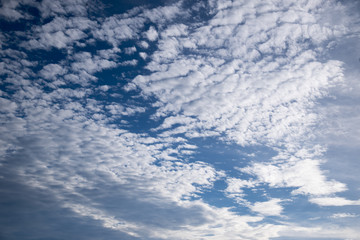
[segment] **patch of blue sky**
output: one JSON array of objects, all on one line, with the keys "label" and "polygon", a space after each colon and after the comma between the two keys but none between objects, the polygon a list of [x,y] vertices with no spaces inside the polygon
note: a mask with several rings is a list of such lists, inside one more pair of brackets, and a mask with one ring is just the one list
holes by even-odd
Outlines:
[{"label": "patch of blue sky", "polygon": [[111,0],[105,0],[101,2],[105,14],[111,16],[115,14],[122,14],[137,7],[156,8],[154,7],[165,6],[163,5],[168,4],[170,3],[164,0],[155,1],[139,0],[132,1],[122,0],[116,2],[116,4]]},{"label": "patch of blue sky", "polygon": [[296,222],[302,222],[302,223],[310,226],[312,223],[312,221],[318,220],[318,216],[319,217],[323,218],[329,215],[329,210],[331,210],[331,207],[324,211],[324,208],[317,206],[319,205],[309,203],[309,201],[308,196],[298,195],[294,196],[290,196],[292,197],[286,196],[288,197],[285,201],[283,205],[284,209],[284,215],[286,215],[291,221]]},{"label": "patch of blue sky", "polygon": [[242,147],[237,144],[224,142],[219,139],[219,137],[203,137],[199,138],[194,138],[188,139],[188,142],[198,147],[194,156],[194,158],[208,163],[213,165],[217,168],[225,171],[229,174],[234,177],[239,176],[240,172],[236,168],[241,168],[249,165],[253,162],[266,162],[276,155],[276,151],[274,149],[264,146],[250,146]]},{"label": "patch of blue sky", "polygon": [[[226,181],[221,179],[216,181],[215,181],[212,188],[208,189],[203,189],[201,193],[199,193],[195,194],[199,197],[196,198],[200,198],[205,202],[213,206],[219,207],[220,208],[225,207],[229,207],[233,209],[238,209],[239,207],[234,201],[226,196],[224,192],[227,186]],[[247,208],[243,207],[241,210],[242,213],[248,212]]]},{"label": "patch of blue sky", "polygon": [[358,151],[357,147],[351,146],[345,147],[347,146],[331,146],[325,154],[325,158],[329,160],[321,167],[325,170],[332,173],[334,177],[340,181],[346,182],[348,187],[351,191],[346,192],[340,194],[345,195],[351,198],[360,198],[360,193],[358,192],[360,181],[358,177],[355,177],[360,167]]}]

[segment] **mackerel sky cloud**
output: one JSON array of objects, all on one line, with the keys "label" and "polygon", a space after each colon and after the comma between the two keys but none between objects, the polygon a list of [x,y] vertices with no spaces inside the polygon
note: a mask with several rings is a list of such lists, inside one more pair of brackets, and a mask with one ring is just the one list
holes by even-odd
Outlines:
[{"label": "mackerel sky cloud", "polygon": [[3,0],[0,9],[0,78],[0,239],[217,239],[221,240],[360,239],[360,181],[358,177],[360,140],[358,125],[360,118],[360,61],[360,3],[355,1],[286,1],[205,0],[193,1],[97,1],[93,0],[61,1]]}]

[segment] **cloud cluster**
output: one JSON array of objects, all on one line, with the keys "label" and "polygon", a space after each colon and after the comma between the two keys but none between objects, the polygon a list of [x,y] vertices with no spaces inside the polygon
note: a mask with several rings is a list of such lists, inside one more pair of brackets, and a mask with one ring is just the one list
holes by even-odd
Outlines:
[{"label": "cloud cluster", "polygon": [[257,163],[240,170],[242,171],[258,177],[260,182],[269,184],[270,187],[292,187],[297,188],[291,192],[293,194],[327,195],[347,190],[346,189],[346,185],[334,180],[327,180],[319,166],[322,161],[310,159],[298,159],[293,157],[283,163]]},{"label": "cloud cluster", "polygon": [[[297,5],[286,7],[286,4],[276,12],[272,11],[278,6],[264,3],[263,11],[257,13],[257,3],[247,4],[234,3],[233,5],[219,10],[212,20],[189,30],[189,26],[178,24],[170,26],[161,34],[158,45],[159,49],[151,56],[152,61],[146,66],[153,73],[145,76],[140,74],[127,88],[139,87],[146,95],[154,95],[159,99],[157,117],[172,115],[157,129],[171,129],[163,134],[174,134],[185,133],[188,137],[211,136],[223,136],[227,140],[236,142],[242,145],[261,143],[272,145],[277,144],[288,144],[298,140],[315,121],[316,115],[308,111],[315,99],[324,95],[326,88],[342,79],[341,63],[336,61],[321,62],[317,60],[324,43],[341,34],[345,26],[335,26],[331,28],[325,24],[321,25],[315,17],[304,10],[299,10]],[[185,125],[183,121],[185,116],[188,120]],[[324,33],[312,29],[323,29]],[[176,124],[181,124],[176,128],[170,128]]]},{"label": "cloud cluster", "polygon": [[[321,206],[359,205],[359,201],[335,196],[348,189],[345,184],[327,177],[322,168],[324,147],[313,145],[313,129],[322,115],[314,111],[317,101],[327,95],[330,88],[344,81],[344,67],[341,61],[327,59],[325,53],[335,40],[350,33],[349,19],[345,18],[337,22],[327,15],[329,11],[343,13],[345,7],[333,1],[228,1],[222,0],[190,5],[186,2],[152,8],[138,7],[124,13],[95,19],[88,14],[93,3],[85,0],[69,1],[36,1],[4,1],[0,13],[1,18],[8,22],[31,21],[34,25],[22,32],[8,30],[1,35],[1,55],[0,125],[0,178],[24,186],[31,191],[45,191],[62,207],[80,218],[95,221],[95,225],[120,233],[130,239],[268,239],[284,236],[293,236],[300,232],[310,235],[323,230],[322,237],[340,236],[341,231],[335,227],[325,231],[323,227],[314,228],[302,227],[286,222],[267,221],[269,217],[282,218],[286,213],[284,202],[297,195],[306,195],[311,203]],[[275,157],[247,162],[233,174],[217,167],[209,162],[194,159],[201,146],[193,145],[193,139],[211,137],[219,142],[234,143],[236,147],[264,146],[276,152]],[[206,192],[214,190],[239,204],[235,208],[214,206],[207,202]],[[270,190],[265,199],[250,199],[248,192],[261,187],[272,189],[291,188],[291,195],[272,196]],[[347,227],[344,236],[356,238],[358,231]],[[216,181],[227,183],[222,192],[214,188]],[[25,6],[37,9],[38,17],[26,12]],[[333,215],[333,219],[346,217],[349,215]]]},{"label": "cloud cluster", "polygon": [[[227,209],[217,208],[204,203],[198,196],[205,190],[213,186],[214,181],[224,176],[224,172],[216,170],[208,164],[198,161],[187,163],[183,157],[191,153],[197,147],[187,143],[186,139],[179,137],[151,137],[146,134],[137,134],[106,123],[111,119],[106,114],[130,116],[145,112],[145,108],[129,104],[124,106],[118,103],[103,102],[94,96],[96,78],[94,74],[120,65],[118,54],[122,52],[117,47],[93,53],[80,51],[65,57],[62,61],[54,63],[50,61],[38,62],[24,52],[17,50],[4,50],[1,54],[6,65],[3,65],[3,76],[7,85],[1,93],[2,113],[2,161],[1,176],[33,189],[40,189],[47,192],[60,203],[60,207],[71,210],[79,216],[93,219],[105,228],[112,229],[136,237],[160,238],[200,237],[211,233],[214,239],[223,236],[230,239],[240,234],[252,235],[255,229],[247,223],[261,221],[262,217],[238,216]],[[25,41],[18,45],[28,50],[36,48],[52,51],[51,48],[70,48],[79,38],[63,39],[56,34],[61,35],[74,25],[72,20],[56,17],[50,23],[31,29],[39,36],[38,40]],[[276,231],[268,232],[269,225],[260,224],[256,229],[260,238],[267,239],[271,236],[276,236]],[[237,222],[238,232],[227,233],[221,225],[229,229]],[[103,85],[100,90],[108,92],[111,87]],[[96,28],[97,24],[82,28],[78,26],[74,29]],[[208,233],[209,226],[214,229]]]},{"label": "cloud cluster", "polygon": [[[127,86],[127,90],[140,89],[145,95],[156,96],[159,101],[153,105],[159,108],[153,117],[164,118],[162,125],[155,129],[162,136],[185,136],[191,138],[213,136],[245,146],[249,145],[264,144],[277,150],[279,155],[273,162],[252,164],[241,171],[257,178],[256,183],[264,183],[273,188],[294,187],[293,194],[328,195],[346,190],[345,184],[327,179],[320,167],[323,155],[301,156],[300,152],[312,150],[306,143],[313,138],[312,129],[320,118],[313,110],[316,100],[327,95],[327,89],[343,82],[343,72],[342,61],[326,60],[322,57],[329,44],[350,31],[343,22],[333,23],[324,13],[333,8],[344,9],[334,3],[320,1],[289,3],[236,2],[232,3],[218,1],[215,5],[218,7],[212,19],[195,26],[179,24],[170,25],[159,37],[158,50],[152,55],[147,67],[151,74],[138,76]],[[232,185],[229,185],[227,192],[230,196],[239,195],[237,191],[231,192]]]},{"label": "cloud cluster", "polygon": [[87,32],[97,24],[93,21],[87,18],[78,16],[76,17],[67,18],[59,16],[60,17],[55,17],[52,21],[44,25],[35,27],[32,32],[32,39],[22,44],[22,46],[28,49],[44,49],[48,50],[54,48],[62,49],[73,46],[74,43],[81,46],[81,40],[87,38],[88,36]]},{"label": "cloud cluster", "polygon": [[[220,235],[224,240],[244,236],[251,239],[254,233],[262,240],[277,235],[277,231],[282,227],[260,224],[254,228],[247,223],[262,221],[262,217],[239,216],[226,209],[217,208],[206,204],[201,200],[194,201],[203,190],[212,187],[214,181],[224,175],[207,164],[201,162],[187,163],[177,160],[177,155],[181,156],[183,150],[194,150],[195,146],[187,144],[184,138],[155,138],[105,126],[98,121],[86,118],[90,111],[80,104],[70,102],[59,108],[59,98],[54,99],[55,95],[40,92],[41,98],[35,97],[27,100],[25,109],[1,98],[9,107],[3,110],[9,115],[24,111],[26,117],[19,118],[13,117],[11,124],[18,124],[11,128],[7,124],[2,131],[13,138],[5,139],[7,143],[12,143],[17,149],[6,148],[2,167],[18,178],[19,183],[38,189],[45,190],[58,200],[63,208],[69,209],[80,216],[94,219],[105,228],[116,230],[140,238],[180,239],[184,237],[218,239]],[[63,94],[61,99],[64,103],[69,97]],[[236,226],[237,231],[229,231]],[[272,226],[273,230],[267,231]]]}]

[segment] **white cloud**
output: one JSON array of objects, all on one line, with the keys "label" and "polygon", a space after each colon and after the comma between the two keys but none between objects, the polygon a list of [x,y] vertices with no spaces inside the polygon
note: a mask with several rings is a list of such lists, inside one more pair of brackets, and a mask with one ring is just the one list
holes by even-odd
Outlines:
[{"label": "white cloud", "polygon": [[126,49],[124,50],[126,54],[131,55],[137,51],[136,47],[133,46],[133,47],[124,48]]},{"label": "white cloud", "polygon": [[257,183],[256,181],[239,179],[237,178],[227,178],[226,181],[228,186],[227,187],[225,190],[225,194],[226,193],[228,197],[234,198],[239,203],[241,203],[245,201],[243,198],[245,195],[243,189],[246,188],[252,188],[256,187]]},{"label": "white cloud", "polygon": [[145,35],[149,41],[154,41],[158,38],[158,34],[156,30],[152,25],[145,33]]},{"label": "white cloud", "polygon": [[219,209],[210,207],[202,203],[198,202],[204,209],[204,211],[208,213],[206,216],[209,220],[206,224],[195,226],[191,226],[185,229],[172,230],[161,232],[155,232],[154,237],[162,239],[211,239],[215,240],[220,239],[259,239],[264,240],[279,236],[278,232],[284,229],[284,227],[280,225],[266,224],[256,224],[263,219],[262,217],[240,216],[236,215],[227,209]]},{"label": "white cloud", "polygon": [[117,47],[122,41],[136,38],[141,29],[145,23],[146,19],[141,17],[136,17],[122,18],[122,16],[114,16],[108,18],[103,22],[101,28],[95,29],[93,33],[94,37],[102,40],[107,41],[115,47]]},{"label": "white cloud", "polygon": [[285,230],[280,232],[279,234],[285,237],[292,238],[297,238],[300,236],[305,239],[312,239],[316,238],[323,239],[352,239],[356,240],[360,239],[359,236],[359,230],[356,228],[342,227],[331,224],[327,224],[325,225],[305,228],[305,227],[294,226],[290,225]]},{"label": "white cloud", "polygon": [[[265,184],[273,188],[287,187],[294,188],[292,195],[301,194],[319,196],[324,196],[347,190],[346,185],[327,176],[320,166],[324,162],[322,152],[304,155],[304,151],[314,138],[313,128],[320,118],[312,109],[317,100],[327,95],[327,90],[343,81],[343,73],[342,62],[333,60],[321,60],[324,48],[328,43],[349,30],[341,23],[332,25],[322,18],[323,12],[337,6],[330,3],[324,6],[319,0],[308,6],[305,2],[298,2],[292,5],[254,2],[250,3],[231,3],[226,7],[221,7],[211,20],[195,26],[187,26],[174,24],[161,33],[158,43],[158,50],[153,53],[147,67],[152,73],[148,75],[138,75],[125,89],[139,88],[145,95],[157,97],[158,101],[154,106],[159,107],[154,117],[165,117],[162,125],[155,129],[163,136],[183,136],[191,138],[213,136],[245,146],[261,144],[271,147],[279,153],[278,157],[267,163],[254,162],[241,170],[256,177],[255,182]],[[241,202],[243,195],[241,188],[236,191],[229,190],[234,184],[229,183],[227,195]],[[303,9],[312,9],[312,14]]]},{"label": "white cloud", "polygon": [[105,92],[109,90],[111,87],[107,85],[103,85],[99,87],[100,90]]},{"label": "white cloud", "polygon": [[145,49],[149,48],[149,43],[145,41],[142,41],[137,44],[142,48]]},{"label": "white cloud", "polygon": [[64,69],[64,67],[58,64],[49,64],[45,66],[44,66],[42,70],[39,72],[40,76],[44,78],[49,80],[53,80],[55,81],[58,75],[63,75],[66,73],[66,69]]},{"label": "white cloud", "polygon": [[0,9],[0,16],[8,20],[14,21],[20,19],[24,17],[24,13],[23,13],[18,9],[20,4],[27,1],[20,1],[8,0],[4,0],[6,1],[2,1],[2,5]]},{"label": "white cloud", "polygon": [[83,70],[90,74],[101,71],[101,70],[109,68],[113,68],[118,65],[117,64],[116,62],[107,60],[108,59],[103,59],[97,56],[92,56],[92,54],[88,52],[81,52],[74,54],[73,58],[75,61],[71,66],[72,70],[76,72],[80,72]]},{"label": "white cloud", "polygon": [[[162,38],[175,37],[184,36],[188,35],[188,27],[186,25],[182,24],[174,24],[176,25],[172,25],[160,33]],[[150,32],[150,29],[149,30]]]},{"label": "white cloud", "polygon": [[130,60],[124,61],[120,63],[119,64],[119,65],[124,66],[136,66],[138,64],[138,60],[136,59],[132,59],[134,60]]},{"label": "white cloud", "polygon": [[125,107],[121,105],[117,104],[108,104],[107,106],[106,104],[106,109],[109,110],[110,113],[114,115],[122,115],[131,116],[136,114],[137,113],[142,113],[146,111],[147,110],[143,107],[134,107],[136,106],[130,107]]},{"label": "white cloud", "polygon": [[110,48],[112,49],[107,49],[99,50],[97,51],[97,55],[101,58],[109,60],[118,60],[119,56],[119,53],[123,52],[120,50],[122,49],[117,48]]},{"label": "white cloud", "polygon": [[339,218],[354,218],[360,216],[355,214],[349,213],[337,213],[332,215],[331,214],[330,218],[338,219]]},{"label": "white cloud", "polygon": [[[309,202],[322,206],[359,205],[359,201],[334,196],[337,192],[346,191],[346,185],[330,178],[321,168],[323,147],[312,147],[313,127],[320,118],[313,108],[317,100],[327,95],[327,90],[343,81],[343,65],[341,61],[325,60],[323,52],[333,39],[349,32],[345,22],[331,22],[323,13],[340,5],[318,1],[279,2],[275,3],[259,1],[245,2],[213,1],[209,20],[187,25],[179,22],[188,16],[190,10],[182,9],[181,4],[150,9],[140,7],[127,13],[93,21],[87,18],[86,1],[42,1],[39,8],[43,17],[53,17],[49,23],[29,29],[27,41],[20,44],[28,50],[37,49],[66,48],[68,55],[60,62],[32,63],[24,52],[4,50],[0,53],[4,60],[1,68],[6,76],[6,88],[11,94],[1,91],[1,146],[2,165],[9,169],[26,185],[44,190],[59,200],[61,206],[70,209],[79,216],[88,217],[99,222],[102,226],[142,238],[175,239],[267,239],[283,236],[295,236],[299,232],[311,237],[345,236],[354,239],[358,231],[352,229],[303,228],[286,223],[266,224],[266,216],[281,216],[283,209],[281,204],[286,198],[271,198],[267,201],[251,202],[243,189],[253,190],[261,186],[273,188],[295,188],[291,194],[309,195]],[[217,141],[231,142],[244,146],[267,146],[279,154],[266,162],[254,157],[247,166],[236,169],[254,178],[230,177],[213,165],[186,157],[201,150],[187,141],[192,138],[214,136]],[[121,43],[130,40],[135,41],[143,49],[139,56],[150,61],[146,67],[150,74],[136,76],[124,89],[129,90],[139,89],[142,93],[129,93],[130,101],[118,103],[122,96],[121,92],[109,96],[118,98],[113,103],[96,100],[93,94],[101,90],[104,95],[121,86],[100,82],[101,86],[93,84],[97,79],[95,73],[120,66],[137,66],[138,59],[120,60],[120,53],[133,54],[137,47],[123,48]],[[218,179],[226,179],[225,195],[260,215],[256,217],[238,214],[230,208],[212,206],[204,202],[202,196]],[[136,133],[123,129],[113,122],[128,124],[133,120],[142,121],[147,109],[137,102],[139,97],[153,97],[152,107],[157,110],[148,120],[163,121],[149,133]],[[113,48],[87,52],[73,52],[73,46],[89,46],[98,40],[107,41]],[[18,19],[16,2],[9,8],[14,19]],[[145,40],[157,49],[151,55],[143,51],[151,46]],[[350,217],[343,214],[335,217]],[[41,69],[36,75],[35,69]]]},{"label": "white cloud", "polygon": [[[45,18],[50,16],[63,15],[69,14],[79,16],[86,16],[89,9],[92,3],[90,1],[86,0],[67,0],[57,1],[47,0],[43,0],[40,4],[39,8],[41,15]],[[97,7],[100,7],[99,3],[97,3]]]},{"label": "white cloud", "polygon": [[270,199],[269,201],[261,202],[256,202],[250,206],[249,206],[252,211],[257,212],[263,215],[268,216],[280,216],[283,210],[283,208],[280,203],[283,202],[281,201],[283,200],[274,198],[275,199]]},{"label": "white cloud", "polygon": [[[212,207],[201,200],[189,201],[205,189],[212,187],[213,182],[224,174],[205,163],[199,162],[190,163],[179,161],[165,161],[174,156],[181,156],[184,150],[192,150],[198,148],[194,145],[188,144],[184,138],[153,138],[143,134],[137,134],[102,124],[101,120],[85,118],[86,115],[104,113],[100,102],[89,99],[85,89],[74,89],[60,88],[47,93],[38,89],[38,93],[26,101],[26,105],[22,105],[24,113],[23,127],[18,126],[14,118],[11,122],[15,127],[4,126],[14,139],[7,139],[8,144],[12,141],[18,148],[12,148],[16,152],[18,161],[6,165],[21,177],[21,181],[34,188],[39,188],[49,193],[62,203],[61,207],[69,209],[80,216],[91,218],[104,227],[140,237],[169,238],[183,238],[232,239],[240,237],[264,239],[275,236],[282,227],[269,224],[257,224],[256,228],[248,224],[260,222],[263,217],[239,216],[228,209]],[[13,113],[19,107],[7,99],[8,112]],[[130,114],[134,111],[144,111],[139,108],[129,108],[124,110]],[[47,69],[58,69],[56,65],[50,65]],[[17,165],[19,161],[24,161],[29,164]],[[17,94],[22,101],[27,96]],[[73,102],[73,98],[81,98],[81,101]],[[6,147],[5,151],[9,152],[10,146],[2,145]],[[81,104],[85,98],[88,105]],[[60,100],[63,105],[60,109],[58,106]],[[157,165],[152,163],[161,160]],[[89,59],[85,56],[80,59]],[[6,133],[4,128],[1,133]]]},{"label": "white cloud", "polygon": [[156,7],[158,8],[149,9],[145,9],[143,13],[143,16],[147,18],[152,22],[158,24],[161,28],[162,26],[167,25],[173,21],[178,17],[186,17],[187,15],[187,11],[182,8],[182,3],[180,0],[179,2],[172,5],[162,6]]},{"label": "white cloud", "polygon": [[144,52],[140,52],[139,54],[142,59],[145,60],[147,59],[147,54]]},{"label": "white cloud", "polygon": [[[89,217],[100,222],[105,227],[145,237],[154,227],[148,227],[153,217],[159,218],[158,226],[154,232],[161,233],[171,226],[166,226],[168,220],[173,219],[173,224],[177,226],[188,223],[198,225],[206,222],[205,212],[201,203],[181,206],[186,203],[184,198],[191,198],[204,189],[212,186],[213,182],[223,174],[208,165],[200,162],[188,163],[163,161],[158,165],[152,164],[156,161],[165,159],[172,155],[179,155],[182,149],[195,149],[192,145],[186,144],[185,139],[159,138],[154,138],[104,126],[99,122],[83,117],[88,114],[93,114],[101,110],[99,102],[93,101],[93,108],[79,104],[71,103],[59,109],[57,105],[59,100],[66,102],[75,96],[69,94],[72,90],[59,89],[50,93],[43,92],[27,102],[25,113],[26,127],[7,128],[15,139],[7,139],[8,143],[15,142],[20,151],[17,156],[18,160],[33,164],[18,165],[14,162],[7,164],[7,168],[12,168],[21,178],[28,185],[48,191],[63,203],[63,207],[69,208],[80,215]],[[130,208],[131,212],[123,212],[126,207],[118,207],[115,212],[109,215],[107,200],[111,198]],[[191,214],[179,215],[173,215],[173,211],[198,212],[200,217]],[[143,112],[144,108],[125,108],[125,112],[130,115],[137,111]],[[7,106],[13,106],[7,110],[12,113],[17,110],[17,105],[8,100]],[[131,220],[134,215],[145,221]],[[5,146],[5,151],[9,152],[10,146]],[[149,217],[145,219],[141,216],[147,213]],[[92,195],[91,190],[101,191]],[[77,96],[86,100],[86,95]],[[103,200],[99,201],[98,196],[102,196]],[[41,107],[36,103],[42,101]],[[141,209],[135,213],[133,209]],[[12,121],[13,126],[17,121]],[[6,133],[4,128],[1,133]]]},{"label": "white cloud", "polygon": [[360,200],[349,200],[345,198],[341,197],[316,197],[314,198],[310,198],[309,201],[318,205],[323,206],[339,206],[356,205],[360,205]]},{"label": "white cloud", "polygon": [[[64,62],[57,64],[49,64],[43,67],[39,72],[39,76],[43,78],[47,81],[47,86],[52,88],[56,88],[69,82],[70,82],[84,86],[89,85],[91,81],[95,81],[98,79],[93,74],[97,72],[101,72],[105,69],[113,68],[119,65],[136,65],[138,61],[134,60],[121,62],[117,61],[119,49],[111,49],[107,50],[102,50],[93,55],[89,52],[80,52],[70,55]],[[63,63],[70,63],[70,65],[66,65]]]},{"label": "white cloud", "polygon": [[72,45],[78,42],[79,40],[87,38],[89,36],[84,32],[90,29],[95,27],[97,23],[87,18],[83,17],[75,17],[69,18],[59,17],[55,17],[52,21],[44,25],[40,26],[35,26],[32,33],[31,38],[27,42],[23,42],[21,45],[29,49],[49,49],[53,47],[60,49],[73,46]]},{"label": "white cloud", "polygon": [[[162,116],[167,115],[190,116],[195,117],[193,124],[185,126],[187,136],[208,136],[211,130],[211,135],[220,135],[224,133],[227,139],[246,145],[261,142],[268,144],[276,144],[283,139],[288,142],[304,136],[309,126],[313,124],[317,116],[306,110],[313,105],[313,100],[324,95],[324,89],[340,80],[342,75],[341,63],[336,61],[322,62],[316,61],[318,52],[311,50],[303,44],[304,32],[294,36],[292,28],[285,28],[286,24],[276,27],[276,20],[286,12],[275,13],[280,16],[273,16],[274,20],[264,20],[260,17],[252,18],[248,16],[245,20],[247,24],[239,24],[237,32],[232,30],[234,24],[222,19],[221,14],[214,17],[218,22],[223,21],[223,27],[209,26],[203,26],[193,29],[191,34],[187,36],[186,25],[174,25],[167,28],[172,30],[162,32],[158,45],[159,49],[152,56],[153,61],[146,67],[154,73],[148,76],[140,76],[133,81],[144,93],[157,96],[160,101],[157,115]],[[185,43],[192,43],[192,55],[181,55]],[[269,45],[265,49],[257,49],[264,41]],[[250,33],[248,26],[261,26],[260,30],[252,28]],[[279,58],[272,55],[274,50],[279,51]],[[300,27],[309,23],[297,23],[296,27]],[[308,35],[310,42],[315,37]],[[330,39],[332,35],[327,34],[325,38]],[[163,64],[167,64],[167,68],[162,69]],[[232,59],[225,63],[223,59]],[[268,31],[269,35],[261,35]],[[262,83],[266,78],[266,85]],[[316,45],[318,40],[313,40]],[[233,11],[239,11],[235,7]],[[198,133],[197,129],[203,130]]]},{"label": "white cloud", "polygon": [[96,220],[101,221],[104,227],[107,228],[111,229],[125,232],[131,236],[138,237],[140,236],[134,232],[133,233],[133,229],[137,229],[139,228],[135,225],[122,220],[117,219],[117,218],[106,213],[105,212],[95,208],[93,208],[79,204],[73,204],[67,203],[62,207],[70,209],[81,216],[94,218],[92,219]]},{"label": "white cloud", "polygon": [[319,167],[321,161],[309,159],[297,159],[294,157],[288,162],[280,163],[255,163],[251,166],[241,169],[241,171],[251,174],[257,177],[261,182],[269,184],[270,187],[295,187],[296,189],[292,191],[292,194],[326,195],[344,191],[347,189],[345,184],[332,180],[328,180]]},{"label": "white cloud", "polygon": [[[149,21],[156,24],[166,23],[167,24],[172,21],[175,17],[183,14],[178,5],[174,5],[172,6],[167,6],[163,7],[155,8],[151,10],[139,8],[132,12],[126,13],[122,15],[116,15],[106,18],[101,27],[97,29],[94,29],[93,34],[95,38],[100,39],[111,43],[115,48],[123,41],[131,39],[138,39],[141,32],[145,26],[145,23]],[[143,35],[150,41],[155,41],[158,37],[158,32],[152,25]]]}]

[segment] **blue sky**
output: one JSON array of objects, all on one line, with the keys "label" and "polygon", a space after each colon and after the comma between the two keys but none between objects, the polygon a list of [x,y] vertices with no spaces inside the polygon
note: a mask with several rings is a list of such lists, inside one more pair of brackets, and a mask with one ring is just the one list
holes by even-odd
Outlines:
[{"label": "blue sky", "polygon": [[197,1],[129,1],[73,0],[59,1],[3,0],[0,9],[0,107],[0,239],[222,239],[261,240],[360,239],[360,181],[358,177],[360,140],[359,78],[360,74],[360,3],[356,1],[285,1],[235,1],[219,0]]}]

